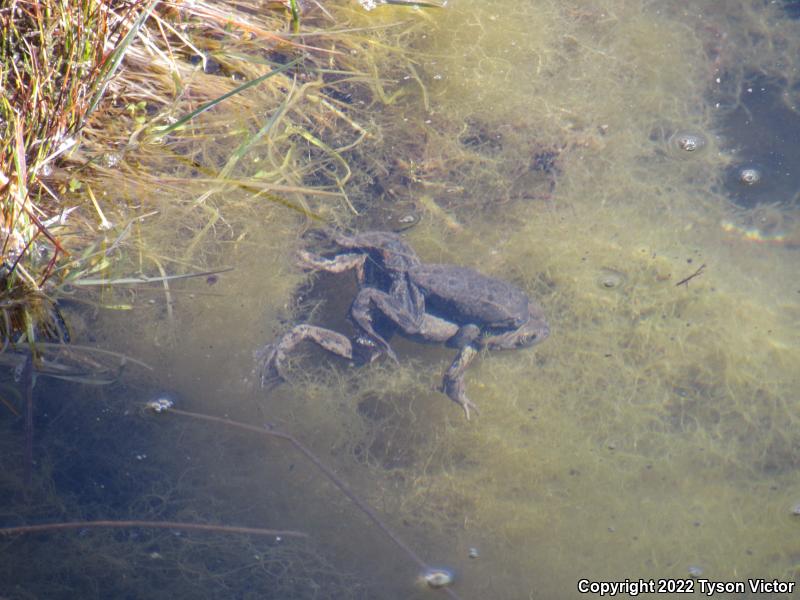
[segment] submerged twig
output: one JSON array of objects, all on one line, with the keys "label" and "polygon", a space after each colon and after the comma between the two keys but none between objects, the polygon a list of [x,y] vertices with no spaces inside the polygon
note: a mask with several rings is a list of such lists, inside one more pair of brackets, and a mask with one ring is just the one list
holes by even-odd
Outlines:
[{"label": "submerged twig", "polygon": [[[292,446],[306,457],[318,469],[399,548],[414,562],[425,571],[431,570],[430,566],[384,522],[374,509],[361,499],[349,488],[345,482],[328,467],[307,447],[291,434],[275,429],[270,426],[260,427],[243,423],[220,417],[176,409],[169,404],[155,401],[147,406],[158,413],[167,411],[183,416],[214,423],[261,435],[279,438],[288,441]],[[455,600],[460,600],[459,594],[447,587],[443,587],[443,591]]]},{"label": "submerged twig", "polygon": [[152,371],[153,367],[139,360],[118,352],[100,348],[75,344],[71,344],[67,345],[58,343],[46,342],[37,342],[37,347],[45,349],[76,350],[84,351],[88,353],[96,353],[115,357],[124,362],[129,362],[137,365]]},{"label": "submerged twig", "polygon": [[676,283],[676,287],[682,285],[687,285],[688,288],[688,282],[694,278],[702,274],[707,264],[703,264],[691,274],[685,278]]},{"label": "submerged twig", "polygon": [[143,275],[139,276],[111,279],[78,279],[69,283],[75,286],[113,285],[130,284],[155,283],[198,277],[205,277],[233,270],[233,267],[207,271],[176,275],[168,275],[157,277],[152,277]]},{"label": "submerged twig", "polygon": [[281,537],[308,537],[307,533],[291,530],[281,530],[247,527],[165,521],[115,520],[100,520],[96,521],[81,521],[20,526],[14,527],[0,528],[0,535],[15,535],[73,529],[98,528],[130,528],[135,527],[218,532],[223,533],[235,533]]},{"label": "submerged twig", "polygon": [[173,306],[173,301],[169,284],[169,277],[160,261],[156,257],[150,256],[150,258],[155,264],[161,276],[160,277],[164,291],[167,316],[171,331],[174,333],[175,325]]}]

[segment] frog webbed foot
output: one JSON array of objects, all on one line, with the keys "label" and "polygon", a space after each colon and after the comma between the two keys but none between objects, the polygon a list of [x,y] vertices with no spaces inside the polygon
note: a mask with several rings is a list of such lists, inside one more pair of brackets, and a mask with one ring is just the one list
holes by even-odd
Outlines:
[{"label": "frog webbed foot", "polygon": [[356,366],[361,366],[373,363],[385,353],[384,348],[375,340],[365,334],[358,334],[352,338],[353,352],[353,361]]},{"label": "frog webbed foot", "polygon": [[478,351],[473,344],[468,344],[462,348],[444,375],[441,389],[446,395],[463,408],[467,420],[470,420],[470,409],[479,413],[478,407],[468,398],[466,394],[464,378],[466,369],[472,361],[477,355]]},{"label": "frog webbed foot", "polygon": [[344,335],[334,331],[313,325],[302,324],[294,327],[276,342],[265,346],[256,353],[256,358],[261,364],[261,387],[269,387],[286,379],[282,364],[288,353],[303,341],[307,340],[315,343],[322,348],[345,359],[352,360],[353,356],[353,346],[350,340]]},{"label": "frog webbed foot", "polygon": [[466,395],[463,374],[455,379],[450,379],[445,375],[440,391],[444,392],[451,399],[461,406],[464,411],[466,419],[470,421],[470,411],[472,410],[479,415],[480,412],[478,406],[471,401]]}]

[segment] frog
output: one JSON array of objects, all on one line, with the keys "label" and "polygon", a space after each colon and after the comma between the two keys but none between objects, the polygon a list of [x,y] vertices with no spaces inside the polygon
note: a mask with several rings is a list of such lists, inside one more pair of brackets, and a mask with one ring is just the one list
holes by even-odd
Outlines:
[{"label": "frog", "polygon": [[548,339],[550,330],[542,308],[521,289],[505,281],[485,275],[470,267],[449,264],[423,263],[410,245],[394,232],[378,231],[348,234],[334,230],[325,230],[316,234],[333,243],[337,249],[331,257],[301,249],[298,255],[300,266],[308,270],[338,273],[354,270],[359,289],[350,307],[350,318],[357,330],[353,337],[316,325],[298,324],[276,341],[262,348],[257,354],[262,365],[262,383],[286,380],[283,364],[287,354],[303,341],[311,341],[328,351],[352,362],[357,354],[366,354],[371,362],[384,354],[397,363],[398,359],[388,339],[396,333],[418,342],[443,344],[458,351],[443,376],[440,390],[463,409],[466,419],[470,420],[471,412],[480,413],[477,406],[466,394],[465,371],[482,350],[505,350],[529,347]]}]

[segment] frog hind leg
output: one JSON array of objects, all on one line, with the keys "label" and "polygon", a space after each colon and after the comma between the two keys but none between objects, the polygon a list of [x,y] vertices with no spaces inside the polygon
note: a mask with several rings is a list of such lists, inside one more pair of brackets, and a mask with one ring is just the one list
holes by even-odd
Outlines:
[{"label": "frog hind leg", "polygon": [[467,397],[465,387],[464,377],[466,369],[478,354],[478,348],[472,343],[463,346],[450,366],[444,374],[441,391],[463,408],[467,420],[470,420],[470,409],[479,414],[478,407]]},{"label": "frog hind leg", "polygon": [[446,345],[452,348],[461,349],[470,344],[479,340],[481,335],[481,330],[476,324],[468,324],[460,327],[459,328],[455,335],[452,336],[446,340]]},{"label": "frog hind leg", "polygon": [[294,327],[277,341],[262,348],[256,353],[256,358],[261,364],[261,372],[260,376],[262,388],[286,379],[282,364],[286,357],[287,353],[291,351],[300,343],[307,340],[315,343],[325,350],[348,360],[353,360],[353,346],[351,341],[344,335],[329,329],[307,324],[302,324]]},{"label": "frog hind leg", "polygon": [[361,289],[351,305],[350,316],[355,325],[371,340],[375,342],[391,359],[397,362],[397,357],[387,340],[376,331],[375,326],[376,313],[384,316],[395,327],[407,335],[415,335],[420,333],[424,315],[424,305],[414,292],[419,292],[415,289],[408,294],[402,293],[389,293],[376,288],[366,287]]}]

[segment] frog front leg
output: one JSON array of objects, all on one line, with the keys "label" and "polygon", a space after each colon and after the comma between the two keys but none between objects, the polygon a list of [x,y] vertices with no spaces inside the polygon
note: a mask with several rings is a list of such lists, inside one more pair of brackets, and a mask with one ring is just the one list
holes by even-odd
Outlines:
[{"label": "frog front leg", "polygon": [[303,250],[298,253],[299,263],[302,268],[315,271],[323,271],[331,273],[341,273],[351,270],[355,270],[359,285],[363,285],[365,275],[364,264],[367,258],[367,254],[355,253],[349,253],[337,255],[333,258],[328,258]]},{"label": "frog front leg", "polygon": [[315,343],[324,349],[345,359],[352,360],[353,354],[352,342],[344,335],[329,329],[307,324],[302,324],[294,327],[276,342],[265,346],[256,353],[256,358],[263,363],[260,376],[262,388],[273,381],[286,379],[282,366],[287,354],[303,341],[307,340]]},{"label": "frog front leg", "polygon": [[393,360],[397,363],[397,356],[387,340],[375,330],[374,319],[376,312],[386,317],[391,323],[405,334],[411,336],[420,335],[425,315],[425,303],[419,290],[409,284],[403,279],[399,279],[393,284],[389,294],[377,288],[367,287],[361,289],[350,307],[350,317],[358,328],[371,340],[375,342]]},{"label": "frog front leg", "polygon": [[475,412],[479,412],[478,407],[470,401],[466,394],[464,378],[466,369],[478,354],[478,350],[474,342],[463,346],[450,366],[444,374],[441,391],[462,407],[465,413],[466,419],[470,420],[470,409],[474,409]]}]

